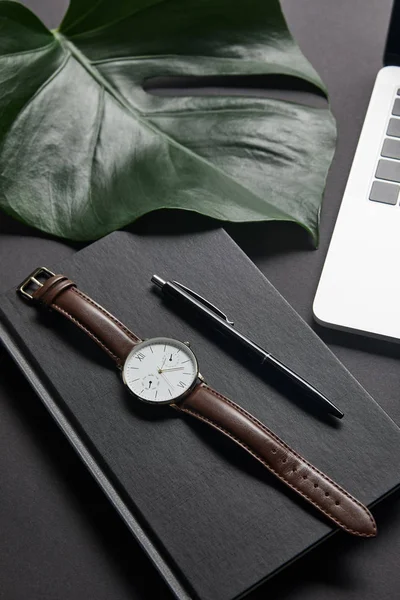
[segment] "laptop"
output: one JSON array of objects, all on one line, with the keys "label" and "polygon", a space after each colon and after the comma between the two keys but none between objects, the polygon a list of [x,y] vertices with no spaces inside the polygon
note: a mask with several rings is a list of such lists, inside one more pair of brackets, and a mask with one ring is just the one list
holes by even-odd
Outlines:
[{"label": "laptop", "polygon": [[392,13],[384,59],[384,66],[378,73],[331,241],[315,297],[313,308],[314,317],[320,325],[395,341],[400,340],[400,15],[400,0],[395,0]]}]

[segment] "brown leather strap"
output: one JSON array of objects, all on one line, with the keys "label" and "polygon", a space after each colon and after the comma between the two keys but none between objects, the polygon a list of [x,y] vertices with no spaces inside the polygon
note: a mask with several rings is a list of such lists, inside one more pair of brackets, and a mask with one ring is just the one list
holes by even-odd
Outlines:
[{"label": "brown leather strap", "polygon": [[83,330],[121,367],[130,351],[141,340],[130,331],[111,314],[81,291],[77,289],[75,284],[66,277],[61,275],[54,275],[32,294],[33,299],[48,307],[57,311]]},{"label": "brown leather strap", "polygon": [[[295,491],[337,525],[349,533],[364,537],[372,537],[376,535],[376,523],[367,508],[324,474],[294,451],[263,424],[243,409],[202,382],[179,404],[173,405],[176,409],[189,414],[206,422],[224,434],[251,454],[284,483]],[[119,321],[102,307],[76,288],[75,284],[63,275],[54,275],[32,294],[33,299],[50,308],[59,312],[87,333],[118,365],[122,366],[127,356],[134,346],[141,340],[131,332]]]},{"label": "brown leather strap", "polygon": [[298,454],[259,421],[233,402],[203,383],[197,386],[185,399],[173,407],[204,421],[223,433],[253,456],[285,484],[299,494],[338,526],[347,532],[361,537],[374,537],[377,532],[375,521],[368,509],[337,484]]}]

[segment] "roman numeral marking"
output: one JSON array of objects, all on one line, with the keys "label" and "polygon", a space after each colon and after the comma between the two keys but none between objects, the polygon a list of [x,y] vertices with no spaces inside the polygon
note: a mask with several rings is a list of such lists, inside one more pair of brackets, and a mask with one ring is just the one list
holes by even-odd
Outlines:
[{"label": "roman numeral marking", "polygon": [[186,386],[186,384],[184,382],[180,381],[179,382],[177,385],[177,387],[185,388]]},{"label": "roman numeral marking", "polygon": [[135,359],[136,358],[140,361],[141,361],[145,358],[145,354],[144,354],[141,352],[140,352],[136,355]]}]

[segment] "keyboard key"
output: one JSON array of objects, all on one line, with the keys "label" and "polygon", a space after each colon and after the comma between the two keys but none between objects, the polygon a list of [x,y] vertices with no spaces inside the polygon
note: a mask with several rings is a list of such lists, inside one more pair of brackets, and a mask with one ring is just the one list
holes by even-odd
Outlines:
[{"label": "keyboard key", "polygon": [[370,200],[374,201],[388,204],[393,205],[397,204],[398,194],[399,196],[400,186],[396,185],[379,181],[375,181],[372,186],[371,191],[369,197]]},{"label": "keyboard key", "polygon": [[400,119],[392,118],[391,118],[389,122],[389,125],[387,131],[387,135],[389,135],[395,137],[400,137]]},{"label": "keyboard key", "polygon": [[400,163],[392,161],[386,160],[379,160],[378,165],[376,172],[375,177],[379,179],[384,179],[389,181],[400,182]]},{"label": "keyboard key", "polygon": [[392,114],[396,116],[400,116],[400,98],[397,98],[395,101],[392,112]]},{"label": "keyboard key", "polygon": [[397,140],[386,138],[384,142],[384,144],[381,153],[382,156],[390,158],[399,159],[400,161],[400,140]]}]

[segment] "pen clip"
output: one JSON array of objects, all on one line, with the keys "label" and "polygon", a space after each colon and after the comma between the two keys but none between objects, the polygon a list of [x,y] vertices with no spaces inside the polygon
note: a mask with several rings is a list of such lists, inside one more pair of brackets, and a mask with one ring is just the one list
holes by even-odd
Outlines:
[{"label": "pen clip", "polygon": [[189,288],[178,282],[174,280],[172,283],[179,287],[197,300],[211,310],[220,317],[224,320],[230,325],[233,326],[234,322],[228,319],[227,315],[209,301],[195,292]]}]

